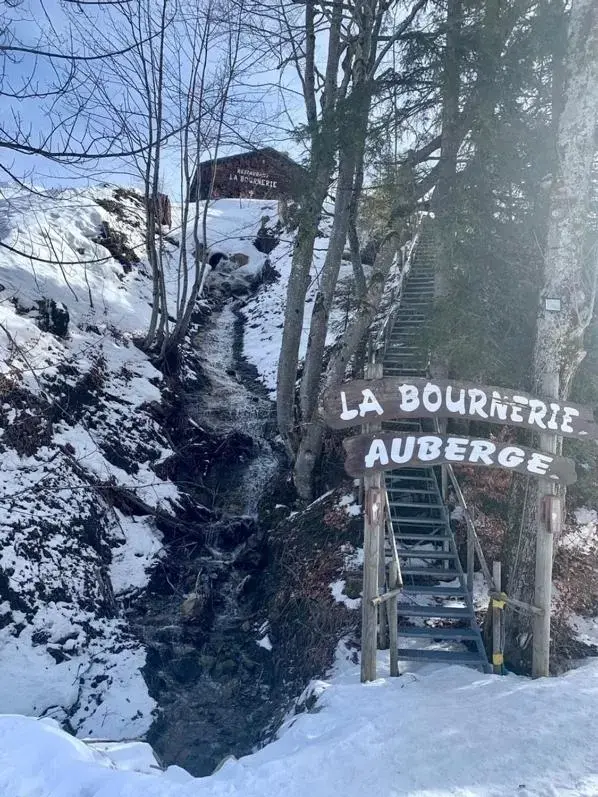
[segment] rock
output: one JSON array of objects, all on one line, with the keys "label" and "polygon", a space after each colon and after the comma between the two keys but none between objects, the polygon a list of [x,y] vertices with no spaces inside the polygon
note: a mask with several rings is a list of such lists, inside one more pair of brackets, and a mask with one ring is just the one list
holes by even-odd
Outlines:
[{"label": "rock", "polygon": [[170,227],[172,226],[172,211],[170,199],[167,194],[158,193],[156,200],[156,214],[159,225]]},{"label": "rock", "polygon": [[222,260],[226,260],[227,256],[221,252],[214,252],[209,255],[208,259],[208,263],[212,268],[216,268]]},{"label": "rock", "polygon": [[105,220],[100,226],[100,234],[92,239],[94,243],[98,243],[105,247],[116,260],[123,265],[125,273],[131,272],[132,264],[141,262],[136,250],[129,246],[125,233],[113,229]]},{"label": "rock", "polygon": [[282,224],[279,220],[274,226],[268,226],[269,216],[263,216],[256,238],[253,243],[257,250],[265,254],[270,254],[280,241],[280,235],[282,231]]},{"label": "rock", "polygon": [[187,620],[196,620],[202,617],[207,607],[209,598],[211,592],[208,579],[202,578],[202,583],[197,585],[195,590],[188,595],[181,605],[180,611],[182,616]]},{"label": "rock", "polygon": [[67,336],[70,317],[67,307],[62,303],[57,303],[52,299],[43,299],[37,302],[39,311],[38,322],[39,327],[44,331],[50,332],[63,339]]},{"label": "rock", "polygon": [[199,657],[199,662],[203,670],[207,672],[211,672],[211,671],[214,666],[216,662],[216,657],[211,655],[204,654]]}]

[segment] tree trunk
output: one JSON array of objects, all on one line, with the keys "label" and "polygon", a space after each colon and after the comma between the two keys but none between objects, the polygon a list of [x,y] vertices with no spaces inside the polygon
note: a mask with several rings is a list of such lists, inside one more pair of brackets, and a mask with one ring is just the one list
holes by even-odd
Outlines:
[{"label": "tree trunk", "polygon": [[322,210],[333,172],[337,130],[336,109],[338,90],[338,75],[341,52],[340,42],[343,15],[342,2],[336,0],[333,6],[328,43],[327,65],[322,98],[322,116],[318,121],[315,84],[316,76],[315,55],[316,43],[314,4],[306,4],[305,71],[303,85],[309,131],[311,138],[311,162],[309,188],[303,197],[290,277],[288,281],[283,333],[277,378],[277,393],[276,402],[278,430],[289,456],[294,459],[296,447],[296,435],[294,427],[295,390],[306,295],[309,284],[313,252]]},{"label": "tree trunk", "polygon": [[[455,227],[455,209],[454,192],[457,169],[457,157],[461,141],[459,104],[461,83],[459,51],[462,19],[461,0],[448,0],[446,22],[446,40],[443,63],[442,114],[441,148],[438,166],[438,180],[433,197],[433,205],[436,217],[434,240],[436,246],[434,280],[434,294],[437,301],[446,295],[451,271],[453,243]],[[431,371],[436,378],[448,378],[449,355],[440,342],[434,349],[431,365]]]},{"label": "tree trunk", "polygon": [[[323,384],[325,388],[340,384],[344,378],[349,363],[376,315],[383,294],[385,281],[393,261],[394,255],[398,247],[396,236],[392,232],[381,247],[377,257],[364,299],[347,327],[341,340],[331,357],[324,375]],[[316,410],[305,428],[296,458],[294,473],[295,486],[301,498],[308,500],[312,497],[314,469],[320,455],[324,432],[324,425]]]},{"label": "tree trunk", "polygon": [[329,317],[347,236],[355,163],[353,153],[348,153],[341,156],[334,212],[334,220],[324,264],[320,276],[320,285],[315,298],[310,325],[310,329],[300,388],[300,404],[301,420],[306,423],[310,419],[317,401],[322,370],[322,362],[328,328]]},{"label": "tree trunk", "polygon": [[[591,190],[591,172],[595,149],[595,137],[598,121],[598,7],[593,0],[574,0],[570,15],[567,57],[567,83],[563,109],[558,128],[558,164],[552,187],[548,233],[544,264],[544,275],[533,363],[533,388],[545,395],[563,400],[567,398],[573,376],[584,357],[583,336],[593,314],[595,290],[595,273],[590,273],[587,243],[589,201]],[[504,543],[508,573],[507,586],[510,596],[529,603],[534,603],[536,537],[542,500],[555,488],[545,480],[530,483],[520,520],[511,525]],[[510,614],[506,642],[506,654],[511,665],[521,669],[529,669],[531,624],[529,614]],[[557,438],[543,435],[540,444],[549,450],[557,450]],[[561,311],[545,310],[546,298],[560,299]]]}]

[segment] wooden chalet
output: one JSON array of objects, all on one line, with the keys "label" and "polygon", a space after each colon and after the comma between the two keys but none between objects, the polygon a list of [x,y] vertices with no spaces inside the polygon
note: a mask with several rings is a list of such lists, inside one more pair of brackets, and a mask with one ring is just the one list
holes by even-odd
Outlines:
[{"label": "wooden chalet", "polygon": [[191,187],[191,201],[210,199],[210,187],[215,174],[211,199],[240,197],[279,200],[298,199],[302,192],[306,177],[305,169],[295,162],[289,156],[267,147],[200,163]]}]

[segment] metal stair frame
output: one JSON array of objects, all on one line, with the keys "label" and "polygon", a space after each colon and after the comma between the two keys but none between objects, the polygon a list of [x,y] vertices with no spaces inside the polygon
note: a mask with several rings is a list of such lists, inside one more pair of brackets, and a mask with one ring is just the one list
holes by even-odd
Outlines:
[{"label": "metal stair frame", "polygon": [[[401,595],[410,596],[420,595],[447,599],[456,598],[463,602],[463,607],[442,606],[438,603],[420,606],[398,602],[399,637],[431,641],[438,639],[448,643],[456,642],[473,646],[474,650],[450,650],[399,646],[399,659],[467,664],[491,672],[481,633],[476,621],[472,590],[473,555],[470,562],[469,521],[468,517],[468,572],[467,577],[460,561],[449,516],[436,473],[440,469],[431,467],[418,467],[386,471],[384,475],[388,511],[405,583]],[[429,353],[417,345],[417,331],[423,328],[432,309],[434,296],[434,265],[429,263],[431,248],[427,241],[430,219],[422,218],[393,298],[393,306],[378,334],[378,351],[382,357],[384,376],[429,376]],[[423,430],[422,421],[411,419],[384,423],[384,429],[415,432]],[[404,623],[405,618],[458,621],[466,624],[466,628],[453,626],[411,626]],[[458,580],[459,587],[414,583],[431,579],[449,578]],[[420,518],[406,514],[410,508],[426,515]],[[408,565],[412,560],[419,560],[418,566]],[[409,495],[418,497],[416,501],[407,500]],[[432,546],[430,550],[421,548],[426,543]]]}]

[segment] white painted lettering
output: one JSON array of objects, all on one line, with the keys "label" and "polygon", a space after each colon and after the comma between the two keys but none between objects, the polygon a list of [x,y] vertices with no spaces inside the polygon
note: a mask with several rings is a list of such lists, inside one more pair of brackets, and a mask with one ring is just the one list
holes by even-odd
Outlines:
[{"label": "white painted lettering", "polygon": [[528,403],[526,398],[521,396],[513,395],[513,403],[511,409],[510,420],[519,423],[523,422],[523,417],[521,413],[521,407]]},{"label": "white painted lettering", "polygon": [[424,408],[430,412],[437,412],[440,408],[442,404],[442,394],[440,389],[438,386],[428,382],[424,388],[422,395],[422,401]]},{"label": "white painted lettering", "polygon": [[368,452],[365,457],[365,468],[373,468],[378,461],[382,465],[388,464],[389,460],[387,450],[384,441],[380,439],[374,439],[371,444]]},{"label": "white painted lettering", "polygon": [[545,475],[554,458],[553,456],[538,453],[534,452],[531,456],[527,464],[527,470],[532,473],[540,475]]},{"label": "white painted lettering", "polygon": [[465,389],[459,389],[459,398],[455,401],[452,396],[453,388],[449,384],[446,391],[446,406],[448,411],[452,413],[457,413],[463,416],[466,412],[465,399]]},{"label": "white painted lettering", "polygon": [[423,436],[417,439],[418,445],[418,459],[421,461],[432,461],[436,459],[440,456],[443,441],[441,437],[429,435],[430,436]]},{"label": "white painted lettering", "polygon": [[419,400],[418,389],[413,385],[403,383],[398,387],[401,394],[401,398],[400,409],[405,412],[412,412],[418,409],[420,403]]},{"label": "white painted lettering", "polygon": [[358,416],[359,412],[356,408],[349,411],[347,403],[345,391],[340,391],[341,403],[342,411],[339,417],[343,420],[348,421]]},{"label": "white painted lettering", "polygon": [[530,411],[528,421],[529,425],[537,424],[539,428],[543,429],[547,428],[543,420],[549,410],[543,401],[536,399],[530,399],[529,402]]},{"label": "white painted lettering", "polygon": [[503,402],[501,394],[497,391],[493,391],[490,407],[490,417],[496,417],[501,420],[506,420],[507,417],[508,405]]},{"label": "white painted lettering", "polygon": [[570,423],[574,417],[578,417],[580,413],[577,409],[570,407],[565,406],[563,409],[563,417],[561,423],[561,430],[565,432],[570,432],[570,433],[574,431]]},{"label": "white painted lettering", "polygon": [[359,411],[360,417],[364,417],[368,413],[375,412],[379,415],[383,415],[383,410],[376,398],[373,392],[369,389],[362,390],[363,402],[359,406]]},{"label": "white painted lettering", "polygon": [[556,418],[557,414],[560,410],[560,405],[555,403],[550,403],[551,414],[550,418],[546,424],[547,428],[551,430],[558,430],[558,423],[556,422]]},{"label": "white painted lettering", "polygon": [[400,437],[393,438],[390,457],[393,462],[399,464],[407,462],[413,458],[415,439],[413,436],[408,436],[404,438]]},{"label": "white painted lettering", "polygon": [[524,451],[520,448],[516,446],[507,446],[498,452],[497,462],[504,467],[511,468],[518,466],[524,461],[525,457]]},{"label": "white painted lettering", "polygon": [[476,388],[472,388],[467,391],[470,398],[469,409],[469,415],[478,415],[483,418],[488,418],[488,414],[485,412],[484,407],[486,404],[488,399],[486,393],[480,389]]},{"label": "white painted lettering", "polygon": [[471,440],[470,443],[471,448],[468,460],[470,463],[481,462],[487,465],[493,465],[494,461],[491,456],[496,450],[495,444],[489,441],[481,440]]},{"label": "white painted lettering", "polygon": [[469,442],[469,438],[448,437],[445,448],[445,459],[452,461],[462,461],[465,459],[465,455]]}]

